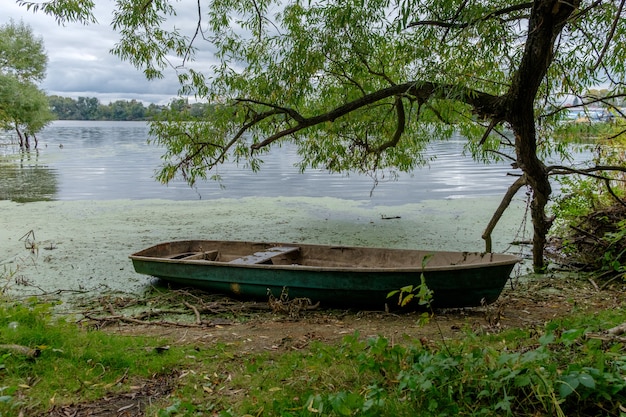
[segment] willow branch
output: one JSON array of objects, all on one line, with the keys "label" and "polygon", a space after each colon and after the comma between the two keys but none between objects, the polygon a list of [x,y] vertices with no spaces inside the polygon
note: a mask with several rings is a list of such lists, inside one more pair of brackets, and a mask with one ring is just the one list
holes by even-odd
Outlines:
[{"label": "willow branch", "polygon": [[[208,142],[195,142],[200,146],[192,153],[187,155],[176,164],[176,170],[181,169],[199,155],[203,153],[204,149],[208,147],[216,147],[220,149],[220,153],[215,157],[211,163],[207,164],[210,169],[224,160],[228,152],[239,140],[245,133],[250,128],[261,121],[269,117],[283,113],[277,110],[274,110],[257,114],[252,118],[252,120],[244,124],[228,143],[224,145],[218,145]],[[194,140],[189,134],[185,133],[190,139]]]},{"label": "willow branch", "polygon": [[277,132],[261,142],[252,145],[251,150],[257,150],[269,145],[275,141],[310,127],[327,122],[332,122],[352,112],[393,96],[411,96],[419,100],[425,100],[434,97],[441,97],[452,98],[465,103],[471,105],[476,113],[484,117],[498,117],[501,110],[501,98],[484,92],[452,85],[413,81],[384,88],[363,96],[323,114],[306,118],[295,110],[257,101],[257,100],[239,98],[236,102],[246,102],[265,105],[273,108],[276,113],[282,113],[292,118],[298,124]]},{"label": "willow branch", "polygon": [[513,12],[532,8],[533,4],[532,2],[528,2],[493,11],[482,17],[466,23],[459,23],[442,21],[430,20],[418,21],[407,24],[407,28],[419,26],[436,26],[451,29],[462,29],[490,19],[505,15]]},{"label": "willow branch", "polygon": [[400,96],[396,97],[395,105],[397,117],[397,127],[392,138],[388,141],[382,144],[375,151],[375,153],[381,153],[385,150],[391,147],[395,147],[398,143],[401,137],[404,132],[406,123],[406,116],[405,112],[404,105]]},{"label": "willow branch", "polygon": [[618,23],[621,19],[621,16],[626,0],[622,0],[617,11],[610,30],[608,34],[602,50],[596,62],[596,63],[592,69],[596,70],[597,68],[602,62],[607,51],[614,36]]},{"label": "willow branch", "polygon": [[580,174],[603,180],[611,179],[605,176],[596,174],[596,172],[611,171],[622,172],[626,172],[626,167],[622,166],[615,166],[611,165],[607,166],[597,166],[586,168],[581,169],[569,167],[558,165],[553,165],[546,168],[548,175]]}]

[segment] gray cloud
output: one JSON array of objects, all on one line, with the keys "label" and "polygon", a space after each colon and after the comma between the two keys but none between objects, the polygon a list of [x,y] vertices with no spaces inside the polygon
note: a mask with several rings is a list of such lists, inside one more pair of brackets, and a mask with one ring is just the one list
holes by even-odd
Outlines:
[{"label": "gray cloud", "polygon": [[[10,18],[17,22],[22,21],[31,27],[36,36],[42,36],[49,60],[46,80],[40,85],[47,93],[69,97],[96,97],[103,103],[118,100],[138,100],[147,103],[165,104],[178,94],[178,82],[174,69],[167,70],[165,79],[150,81],[146,80],[142,72],[109,52],[118,40],[118,36],[110,26],[112,15],[112,2],[98,2],[95,13],[99,23],[87,26],[71,23],[60,27],[53,18],[42,13],[33,13],[17,5],[11,0],[3,0],[1,24],[9,23]],[[175,23],[176,27],[190,30],[195,29],[194,7],[183,8],[182,14],[177,15]],[[210,62],[206,61],[198,65],[208,69]]]}]

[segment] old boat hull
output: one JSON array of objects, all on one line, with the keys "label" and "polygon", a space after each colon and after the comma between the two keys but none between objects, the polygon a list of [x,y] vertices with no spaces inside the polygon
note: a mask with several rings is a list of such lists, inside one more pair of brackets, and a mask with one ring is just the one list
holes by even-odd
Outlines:
[{"label": "old boat hull", "polygon": [[512,255],[483,253],[417,251],[413,250],[311,245],[287,243],[192,240],[162,243],[143,250],[130,256],[136,272],[153,276],[178,285],[198,287],[214,292],[248,299],[267,300],[269,291],[277,298],[285,287],[290,298],[308,298],[314,303],[320,302],[323,307],[357,307],[373,309],[382,309],[397,302],[397,298],[388,298],[388,293],[409,285],[419,285],[423,273],[426,284],[433,292],[433,306],[440,308],[471,307],[494,302],[500,294],[514,266],[520,259]]}]

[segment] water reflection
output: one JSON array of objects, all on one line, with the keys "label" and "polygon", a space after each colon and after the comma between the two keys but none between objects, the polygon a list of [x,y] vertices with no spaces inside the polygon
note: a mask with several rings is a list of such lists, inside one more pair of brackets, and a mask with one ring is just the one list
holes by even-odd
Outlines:
[{"label": "water reflection", "polygon": [[56,121],[39,135],[40,152],[5,154],[0,165],[0,198],[21,201],[45,200],[49,199],[68,200],[92,199],[96,200],[157,198],[175,200],[234,198],[253,196],[278,197],[282,196],[333,197],[390,205],[412,203],[430,199],[446,199],[495,195],[501,195],[514,180],[508,175],[512,171],[508,163],[485,165],[474,162],[470,157],[463,156],[464,141],[461,137],[445,142],[432,143],[427,154],[437,157],[429,166],[400,176],[397,181],[380,177],[375,190],[372,178],[360,175],[331,175],[322,170],[309,170],[302,175],[294,165],[299,159],[294,146],[284,146],[264,156],[264,163],[260,172],[255,174],[244,168],[232,164],[219,167],[225,188],[212,181],[199,183],[195,189],[190,189],[184,181],[176,180],[166,186],[154,181],[154,175],[161,163],[162,148],[146,144],[149,129],[144,122],[100,122]]},{"label": "water reflection", "polygon": [[39,150],[21,150],[18,145],[6,144],[2,148],[3,150],[0,156],[0,200],[12,200],[18,202],[45,201],[54,199],[58,192],[57,172],[40,162],[40,154]]}]

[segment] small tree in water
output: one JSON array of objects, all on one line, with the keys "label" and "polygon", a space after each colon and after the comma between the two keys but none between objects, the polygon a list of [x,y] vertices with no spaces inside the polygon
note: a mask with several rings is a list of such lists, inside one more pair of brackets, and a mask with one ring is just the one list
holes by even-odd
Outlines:
[{"label": "small tree in water", "polygon": [[53,119],[46,95],[34,84],[44,79],[47,60],[42,40],[35,37],[30,28],[22,23],[17,24],[12,21],[0,28],[0,128],[7,130],[15,130],[20,142],[20,147],[30,148],[30,137],[34,138],[36,148],[37,144],[36,134]]}]

